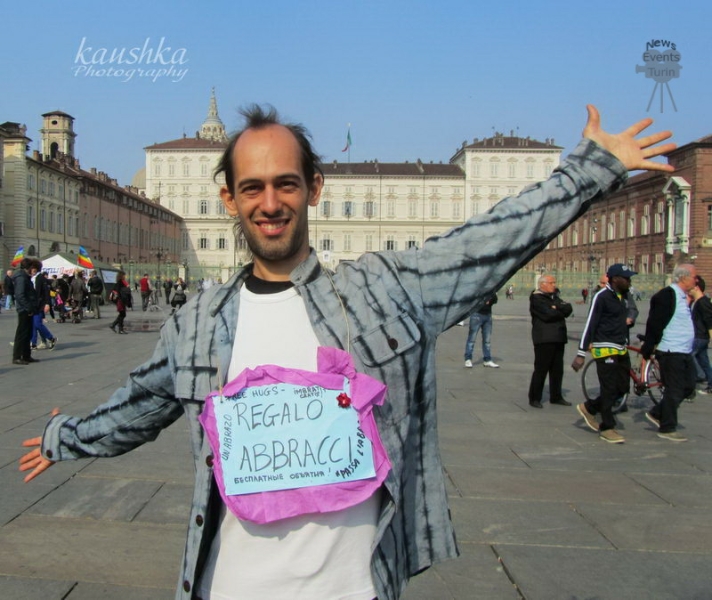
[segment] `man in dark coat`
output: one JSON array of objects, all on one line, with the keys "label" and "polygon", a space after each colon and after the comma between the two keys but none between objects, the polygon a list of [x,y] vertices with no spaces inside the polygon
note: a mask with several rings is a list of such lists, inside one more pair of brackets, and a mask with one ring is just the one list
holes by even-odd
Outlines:
[{"label": "man in dark coat", "polygon": [[16,310],[18,315],[18,321],[13,348],[13,364],[20,365],[25,365],[38,360],[31,357],[31,339],[33,323],[33,316],[37,309],[37,295],[31,279],[38,271],[31,258],[24,257],[19,268],[14,272],[12,277],[14,289]]},{"label": "man in dark coat", "polygon": [[534,368],[529,389],[529,405],[535,408],[542,408],[541,402],[544,384],[547,376],[549,377],[550,403],[570,407],[571,403],[565,400],[562,394],[564,348],[567,341],[567,330],[565,319],[573,313],[571,304],[563,301],[559,296],[556,289],[556,280],[553,275],[543,274],[538,281],[538,288],[530,296],[530,312],[532,319],[532,336],[535,357]]}]

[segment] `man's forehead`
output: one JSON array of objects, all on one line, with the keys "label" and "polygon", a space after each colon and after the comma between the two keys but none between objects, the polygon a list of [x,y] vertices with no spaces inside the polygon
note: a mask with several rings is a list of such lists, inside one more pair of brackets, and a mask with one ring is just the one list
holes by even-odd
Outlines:
[{"label": "man's forehead", "polygon": [[300,152],[298,141],[292,132],[286,126],[274,124],[262,127],[247,129],[241,134],[236,143],[234,151],[234,158],[236,163],[241,153],[273,151],[280,151],[286,154],[293,154],[298,160]]}]

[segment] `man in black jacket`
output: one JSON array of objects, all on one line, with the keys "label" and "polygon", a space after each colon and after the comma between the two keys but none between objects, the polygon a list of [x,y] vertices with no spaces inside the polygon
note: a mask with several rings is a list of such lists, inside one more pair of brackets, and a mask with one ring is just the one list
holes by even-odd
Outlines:
[{"label": "man in black jacket", "polygon": [[21,260],[20,267],[14,272],[12,277],[15,297],[15,305],[18,316],[18,321],[13,348],[13,364],[20,365],[26,365],[32,362],[40,362],[31,357],[31,339],[33,323],[33,315],[37,309],[37,296],[31,278],[39,271],[33,263],[33,258],[26,257]]},{"label": "man in black jacket", "polygon": [[658,437],[675,442],[684,442],[688,439],[677,432],[677,411],[680,404],[695,391],[696,381],[696,372],[693,355],[695,332],[688,300],[688,295],[696,285],[696,267],[690,264],[680,264],[673,271],[673,283],[651,297],[649,314],[646,326],[645,339],[641,351],[644,358],[649,359],[654,352],[657,359],[665,389],[661,402],[646,414],[646,418],[658,428]]},{"label": "man in black jacket", "polygon": [[530,296],[530,312],[532,319],[532,336],[535,357],[534,368],[529,389],[529,405],[535,408],[542,408],[541,399],[547,373],[549,377],[550,403],[566,406],[572,405],[563,398],[562,391],[564,349],[568,339],[565,319],[572,314],[572,304],[562,301],[556,290],[556,280],[553,275],[543,274],[538,281],[538,288]]},{"label": "man in black jacket", "polygon": [[102,301],[102,297],[104,289],[103,281],[99,276],[97,271],[93,270],[87,284],[90,295],[90,309],[93,314],[93,318],[100,319],[100,306]]},{"label": "man in black jacket", "polygon": [[[593,298],[577,354],[572,364],[574,370],[579,371],[584,364],[586,353],[589,349],[595,360],[601,393],[599,398],[589,400],[582,404],[577,405],[577,410],[589,428],[598,432],[601,439],[610,443],[623,443],[626,439],[615,429],[616,423],[612,410],[615,401],[629,391],[629,381],[630,359],[627,349],[628,339],[628,310],[627,293],[631,283],[631,276],[638,274],[624,264],[616,263],[607,270],[608,283]],[[600,413],[601,421],[600,426],[594,416]]]}]

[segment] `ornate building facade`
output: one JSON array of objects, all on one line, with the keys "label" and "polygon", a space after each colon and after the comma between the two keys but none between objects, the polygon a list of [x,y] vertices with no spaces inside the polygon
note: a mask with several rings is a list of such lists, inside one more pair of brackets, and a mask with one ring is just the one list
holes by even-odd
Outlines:
[{"label": "ornate building facade", "polygon": [[[421,162],[383,163],[376,160],[362,163],[326,163],[321,166],[325,176],[325,185],[320,204],[309,209],[310,244],[319,252],[322,262],[333,267],[341,260],[352,260],[369,251],[420,247],[426,238],[446,231],[474,215],[487,210],[506,196],[518,193],[522,188],[545,178],[558,163],[562,149],[549,140],[544,142],[497,133],[492,137],[463,144],[448,163]],[[206,118],[195,137],[184,137],[146,147],[145,186],[147,196],[184,218],[181,253],[192,277],[226,277],[250,258],[244,243],[235,242],[232,219],[226,214],[219,196],[219,185],[213,181],[213,172],[227,144],[227,135],[218,114],[217,103],[213,89]]]},{"label": "ornate building facade", "polygon": [[2,197],[3,242],[0,252],[1,264],[8,265],[18,247],[22,245],[28,255],[44,256],[56,252],[78,253],[79,245],[84,246],[93,259],[121,266],[129,272],[135,267],[136,271],[149,270],[153,276],[159,275],[161,267],[168,273],[168,264],[173,265],[173,275],[178,264],[182,218],[149,200],[135,188],[128,186],[123,187],[105,173],[93,169],[83,170],[74,154],[74,118],[60,110],[42,114],[41,144],[42,152],[35,151],[28,155],[31,139],[26,136],[26,127],[10,122],[2,124],[4,155]]}]

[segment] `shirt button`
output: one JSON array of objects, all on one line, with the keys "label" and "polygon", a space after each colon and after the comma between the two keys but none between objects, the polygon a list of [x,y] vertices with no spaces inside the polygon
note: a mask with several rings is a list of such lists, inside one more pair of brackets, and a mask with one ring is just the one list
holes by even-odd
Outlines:
[{"label": "shirt button", "polygon": [[203,516],[201,515],[197,515],[195,519],[195,521],[198,526],[202,526],[204,522]]},{"label": "shirt button", "polygon": [[191,588],[191,585],[189,581],[185,580],[183,583],[183,588],[185,592],[190,592]]},{"label": "shirt button", "polygon": [[388,338],[388,343],[389,347],[393,350],[396,350],[398,347],[398,342],[396,339],[392,338]]},{"label": "shirt button", "polygon": [[214,460],[212,455],[208,455],[206,458],[206,463],[208,467],[212,468],[213,466],[213,462]]},{"label": "shirt button", "polygon": [[46,454],[47,458],[51,459],[53,457],[53,453],[52,450],[47,450],[45,454]]}]

